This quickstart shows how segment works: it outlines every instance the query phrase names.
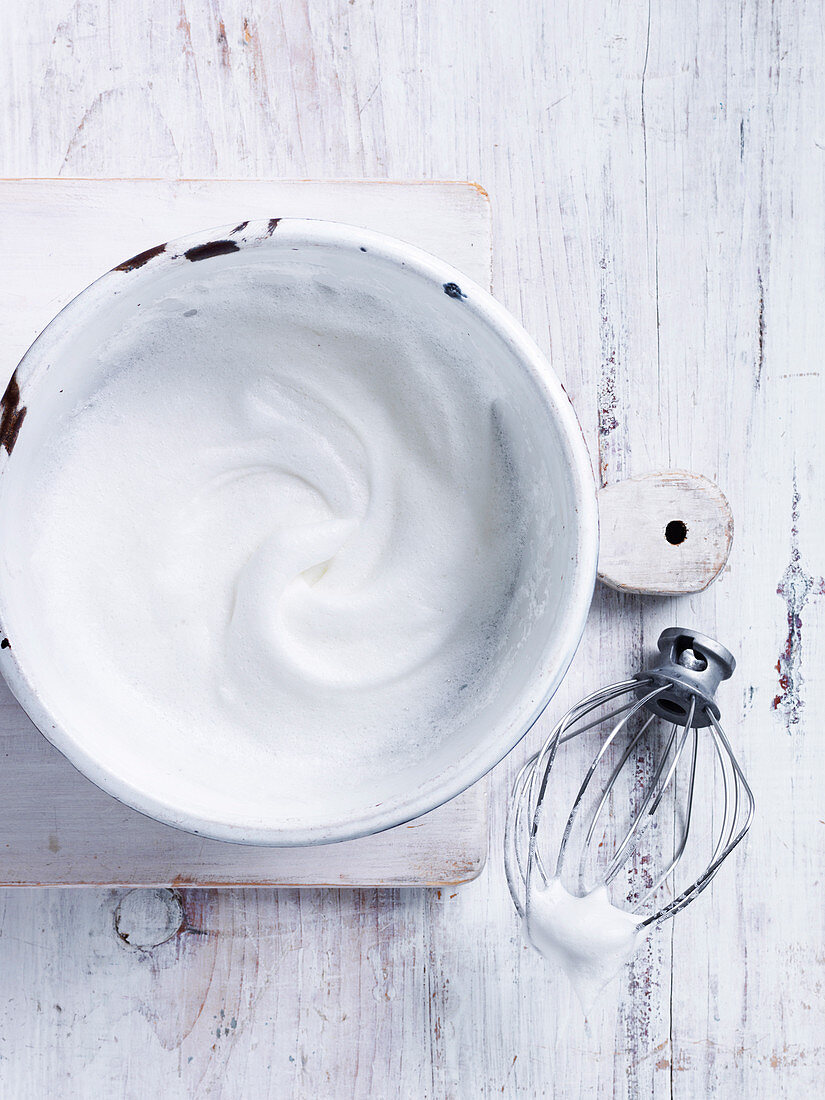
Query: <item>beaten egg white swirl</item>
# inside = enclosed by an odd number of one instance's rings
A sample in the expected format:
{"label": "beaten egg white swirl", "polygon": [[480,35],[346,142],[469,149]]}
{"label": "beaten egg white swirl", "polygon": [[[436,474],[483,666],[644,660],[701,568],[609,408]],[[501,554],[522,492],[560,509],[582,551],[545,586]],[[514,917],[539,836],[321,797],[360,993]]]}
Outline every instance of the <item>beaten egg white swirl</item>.
{"label": "beaten egg white swirl", "polygon": [[523,537],[523,507],[495,397],[463,364],[450,363],[425,331],[400,326],[387,309],[314,281],[275,288],[238,284],[237,277],[155,300],[100,349],[98,389],[73,410],[43,453],[31,506],[31,564],[46,620],[72,625],[70,642],[55,634],[62,658],[116,722],[163,737],[189,739],[197,751],[219,744],[227,754],[263,744],[298,782],[353,764],[367,772],[378,755],[392,753],[403,763],[424,753],[481,705],[492,686],[490,670],[508,629],[508,609],[518,580]]}

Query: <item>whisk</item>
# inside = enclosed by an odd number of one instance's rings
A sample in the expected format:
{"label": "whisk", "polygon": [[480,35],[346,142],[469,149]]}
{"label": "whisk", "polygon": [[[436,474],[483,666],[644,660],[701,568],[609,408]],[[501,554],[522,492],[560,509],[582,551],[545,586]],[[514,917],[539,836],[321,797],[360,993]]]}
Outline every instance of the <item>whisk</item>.
{"label": "whisk", "polygon": [[[573,851],[578,847],[576,892],[582,895],[603,884],[617,894],[617,878],[624,869],[627,885],[620,902],[639,918],[638,929],[652,926],[677,914],[704,891],[749,829],[755,808],[753,794],[723,730],[715,694],[720,682],[730,677],[736,664],[730,652],[711,638],[689,630],[669,628],[658,638],[659,658],[650,669],[593,693],[569,711],[556,725],[540,750],[529,760],[517,776],[509,804],[505,840],[505,864],[509,888],[519,914],[523,919],[532,876],[540,875],[542,887],[552,878],[570,877]],[[562,747],[589,732],[600,738],[581,784],[570,769],[560,765]],[[651,851],[634,861],[642,840],[653,830],[658,834],[651,848],[667,847],[658,872],[653,872]],[[562,803],[551,792],[551,776],[572,795],[572,808],[567,816],[547,812]],[[704,827],[694,823],[696,801],[704,810],[712,806],[710,840]],[[720,803],[706,790],[696,799],[699,773],[707,769]],[[690,847],[693,860],[685,861]]]}

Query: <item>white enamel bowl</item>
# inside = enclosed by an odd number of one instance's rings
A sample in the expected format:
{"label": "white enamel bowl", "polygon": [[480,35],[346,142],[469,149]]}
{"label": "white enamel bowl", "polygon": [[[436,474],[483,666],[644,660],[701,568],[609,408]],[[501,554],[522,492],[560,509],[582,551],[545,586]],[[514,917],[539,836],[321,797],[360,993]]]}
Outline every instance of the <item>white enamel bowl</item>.
{"label": "white enamel bowl", "polygon": [[[595,581],[598,545],[596,494],[589,459],[573,409],[546,360],[520,326],[487,292],[444,263],[402,242],[349,226],[319,221],[276,219],[212,231],[152,249],[110,271],[80,294],[52,321],[23,358],[5,394],[0,442],[0,668],[17,698],[44,735],[86,776],[123,802],[170,825],[220,839],[257,844],[301,845],[353,838],[404,823],[442,804],[480,778],[510,751],[538,717],[563,677],[581,636]],[[21,554],[32,457],[64,416],[101,382],[95,374],[95,351],[139,306],[171,292],[185,305],[188,289],[234,267],[263,280],[310,272],[329,285],[356,291],[359,302],[377,296],[400,325],[421,325],[443,350],[446,362],[471,359],[476,369],[493,379],[508,420],[517,465],[528,471],[536,492],[523,568],[533,578],[531,609],[517,607],[519,628],[506,643],[506,674],[496,698],[412,766],[400,771],[390,766],[366,782],[355,769],[339,777],[335,789],[306,790],[298,812],[293,799],[286,814],[276,763],[264,782],[224,782],[225,744],[193,755],[186,744],[136,745],[121,732],[117,715],[85,706],[81,721],[77,704],[78,685],[65,676],[42,639],[44,626],[30,612],[32,579]],[[277,331],[277,306],[271,319]]]}

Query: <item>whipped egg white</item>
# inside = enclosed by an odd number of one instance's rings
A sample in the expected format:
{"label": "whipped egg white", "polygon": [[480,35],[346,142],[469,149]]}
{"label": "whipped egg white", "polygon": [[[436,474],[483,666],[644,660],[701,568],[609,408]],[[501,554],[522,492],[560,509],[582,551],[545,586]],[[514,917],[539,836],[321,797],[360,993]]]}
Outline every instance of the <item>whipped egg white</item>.
{"label": "whipped egg white", "polygon": [[600,886],[587,893],[579,895],[571,894],[557,877],[543,883],[537,874],[531,880],[528,891],[525,918],[525,932],[529,941],[543,956],[556,962],[565,971],[585,1011],[590,1008],[601,990],[612,980],[628,960],[644,937],[639,918],[614,906],[609,899],[606,887]]}
{"label": "whipped egg white", "polygon": [[[307,788],[333,789],[354,768],[363,776],[385,769],[388,756],[401,768],[435,750],[496,691],[495,660],[511,625],[510,604],[520,576],[525,510],[495,396],[467,363],[452,362],[423,326],[398,325],[386,304],[352,296],[311,276],[276,287],[218,272],[183,293],[173,289],[138,310],[96,350],[97,387],[69,411],[39,454],[27,504],[31,611],[51,628],[46,643],[66,680],[77,685],[77,716],[106,713],[121,743],[137,755],[174,744],[194,754],[222,754],[226,784],[260,782],[262,799],[274,755],[282,789],[294,792],[296,807]],[[169,755],[184,776],[178,752]]]}

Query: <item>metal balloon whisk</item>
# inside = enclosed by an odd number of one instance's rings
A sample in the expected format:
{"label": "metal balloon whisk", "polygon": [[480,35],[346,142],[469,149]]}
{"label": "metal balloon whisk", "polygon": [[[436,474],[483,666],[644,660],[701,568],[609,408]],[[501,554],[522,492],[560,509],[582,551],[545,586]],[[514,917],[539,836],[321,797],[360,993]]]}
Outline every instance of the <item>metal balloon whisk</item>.
{"label": "metal balloon whisk", "polygon": [[[505,865],[510,892],[522,919],[532,876],[540,876],[542,886],[557,876],[581,896],[600,885],[608,886],[613,903],[638,915],[640,928],[666,920],[682,910],[704,890],[749,829],[754,811],[754,797],[722,727],[715,694],[720,682],[730,677],[736,664],[730,652],[706,635],[673,627],[660,634],[658,661],[648,670],[589,695],[559,721],[541,748],[519,772],[510,799],[505,840]],[[575,749],[588,732],[594,738],[593,757],[581,781],[581,758]],[[572,746],[575,768],[570,768],[565,746]],[[710,785],[695,796],[701,781]],[[558,809],[573,802],[568,814]]]}

